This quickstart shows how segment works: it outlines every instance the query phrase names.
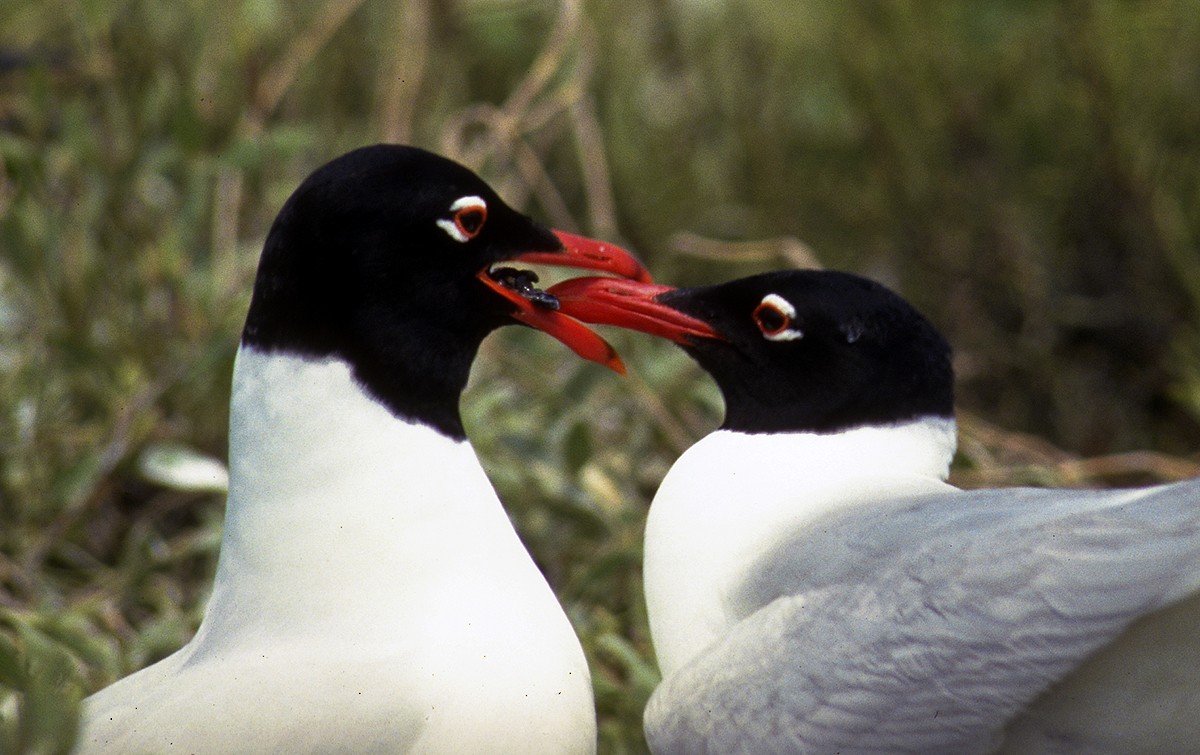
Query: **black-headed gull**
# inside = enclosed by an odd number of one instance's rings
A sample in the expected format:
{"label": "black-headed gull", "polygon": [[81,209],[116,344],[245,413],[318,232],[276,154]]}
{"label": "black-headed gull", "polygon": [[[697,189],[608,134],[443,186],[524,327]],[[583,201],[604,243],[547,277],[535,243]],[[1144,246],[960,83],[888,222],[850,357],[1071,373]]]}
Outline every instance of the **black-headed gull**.
{"label": "black-headed gull", "polygon": [[666,476],[650,508],[645,541],[645,586],[653,642],[664,676],[644,715],[647,737],[655,753],[883,752],[1195,752],[1200,732],[1200,480],[1136,490],[959,489],[945,483],[956,442],[950,349],[935,328],[901,297],[873,281],[841,272],[787,270],[691,290],[603,279],[575,279],[551,288],[565,312],[586,321],[615,324],[673,339],[712,375],[726,399],[725,424],[686,451]]}
{"label": "black-headed gull", "polygon": [[518,538],[465,436],[457,405],[480,342],[497,327],[518,321],[550,333],[587,358],[620,368],[614,352],[587,328],[555,311],[554,299],[532,285],[537,277],[501,263],[536,262],[602,270],[648,280],[642,265],[618,247],[546,229],[510,208],[473,171],[417,148],[382,145],[352,151],[312,173],[283,206],[266,240],[234,370],[230,422],[230,479],[227,512],[214,587],[200,631],[182,650],[86,699],[79,747],[82,752],[513,752],[587,753],[595,750],[595,716],[588,666],[571,626],[545,580]]}

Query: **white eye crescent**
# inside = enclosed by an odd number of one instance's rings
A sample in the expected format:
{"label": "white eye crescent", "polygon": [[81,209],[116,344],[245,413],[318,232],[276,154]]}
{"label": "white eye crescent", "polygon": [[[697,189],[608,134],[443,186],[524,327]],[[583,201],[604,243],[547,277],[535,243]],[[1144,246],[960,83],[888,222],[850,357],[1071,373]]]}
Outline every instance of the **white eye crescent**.
{"label": "white eye crescent", "polygon": [[437,225],[445,231],[451,238],[460,243],[464,243],[476,237],[482,230],[487,218],[487,205],[483,199],[474,195],[469,195],[457,199],[450,205],[449,210],[452,214],[450,218],[444,218],[436,221]]}
{"label": "white eye crescent", "polygon": [[753,318],[765,339],[773,341],[788,341],[803,338],[803,333],[800,329],[792,327],[792,323],[796,315],[795,307],[787,300],[775,293],[765,295],[753,312]]}

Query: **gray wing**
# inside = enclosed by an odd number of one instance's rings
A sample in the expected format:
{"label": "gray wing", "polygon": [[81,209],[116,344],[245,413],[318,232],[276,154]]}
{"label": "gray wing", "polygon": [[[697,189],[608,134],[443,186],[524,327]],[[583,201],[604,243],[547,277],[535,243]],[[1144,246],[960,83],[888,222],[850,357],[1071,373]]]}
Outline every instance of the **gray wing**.
{"label": "gray wing", "polygon": [[1037,695],[1123,631],[1135,619],[1200,590],[1200,482],[1190,482],[1138,491],[991,490],[918,497],[858,512],[836,514],[787,535],[756,565],[732,604],[743,618],[729,634],[659,686],[646,711],[646,733],[655,753],[740,752],[983,752],[997,747],[1004,725]]}

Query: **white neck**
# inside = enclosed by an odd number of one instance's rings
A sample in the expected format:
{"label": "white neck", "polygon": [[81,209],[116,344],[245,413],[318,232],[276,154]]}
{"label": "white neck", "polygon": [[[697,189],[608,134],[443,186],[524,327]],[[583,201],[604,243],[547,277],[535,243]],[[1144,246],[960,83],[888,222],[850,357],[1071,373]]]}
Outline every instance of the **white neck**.
{"label": "white neck", "polygon": [[798,433],[752,434],[721,430],[702,439],[681,456],[663,481],[651,507],[646,532],[644,577],[652,634],[661,670],[668,675],[726,631],[734,619],[727,603],[743,580],[745,567],[785,534],[824,514],[876,496],[881,487],[891,491],[908,486],[917,491],[943,488],[957,440],[954,420],[939,417],[883,427],[864,427],[833,434]]}
{"label": "white neck", "polygon": [[[468,442],[449,439],[425,425],[398,420],[356,384],[347,364],[337,359],[307,359],[242,347],[235,362],[230,435],[230,491],[217,575],[205,619],[191,646],[192,663],[243,654],[257,659],[265,648],[296,648],[296,677],[306,684],[324,684],[318,666],[335,675],[356,663],[390,677],[375,693],[436,713],[424,715],[423,740],[441,747],[478,746],[482,737],[494,746],[503,735],[526,743],[525,721],[559,736],[587,743],[595,732],[589,673],[578,639],[549,587],[516,534]],[[513,717],[502,733],[490,729],[468,730],[461,725],[493,709]]]}
{"label": "white neck", "polygon": [[[482,541],[499,541],[501,548],[513,545],[512,529],[468,442],[449,439],[427,426],[398,420],[354,382],[347,364],[339,359],[306,359],[242,347],[235,364],[230,426],[230,490],[214,601],[230,592],[256,593],[288,611],[364,601],[375,607],[388,595],[373,594],[372,586],[394,588],[397,580],[423,580],[431,563],[447,556],[471,560]],[[292,589],[281,595],[270,583],[283,578]]]}

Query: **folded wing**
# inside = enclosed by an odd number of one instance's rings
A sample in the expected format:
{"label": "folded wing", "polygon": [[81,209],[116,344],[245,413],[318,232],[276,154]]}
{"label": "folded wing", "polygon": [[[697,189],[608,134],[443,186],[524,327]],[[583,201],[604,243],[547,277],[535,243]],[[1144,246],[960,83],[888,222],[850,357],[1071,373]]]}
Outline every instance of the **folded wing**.
{"label": "folded wing", "polygon": [[[1190,482],[1135,491],[989,490],[923,496],[835,514],[781,537],[762,559],[748,567],[746,580],[730,600],[742,618],[730,633],[661,684],[646,711],[647,736],[655,753],[844,751],[865,752],[986,752],[997,748],[1022,711],[1139,619],[1200,590],[1200,482]],[[1048,722],[1031,735],[1054,739],[1067,748],[1085,734]],[[1173,717],[1200,736],[1200,709]]]}

